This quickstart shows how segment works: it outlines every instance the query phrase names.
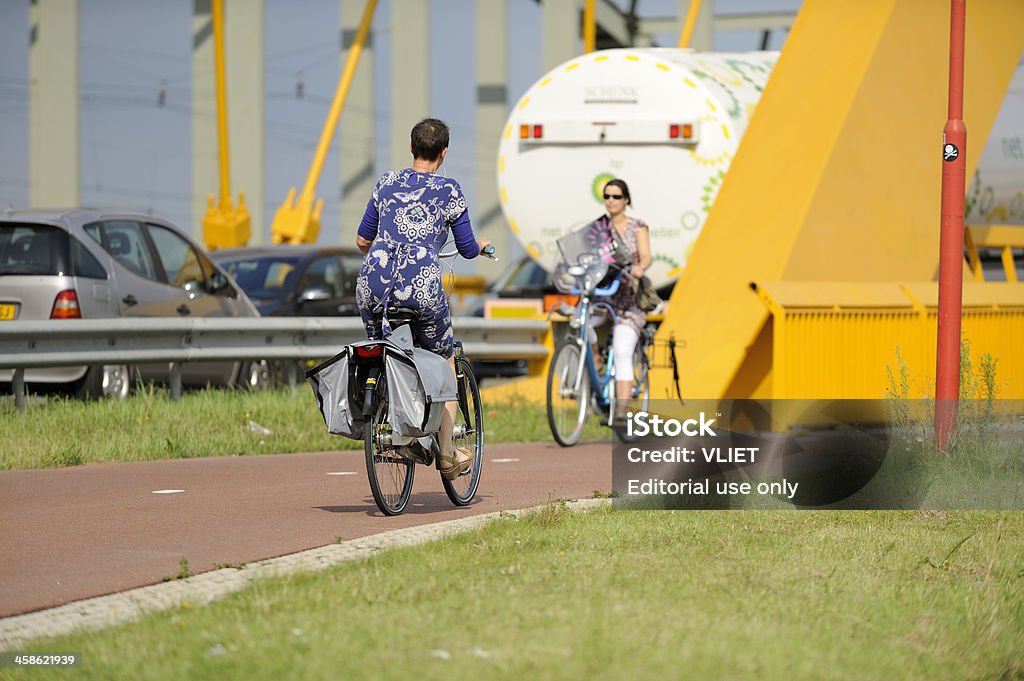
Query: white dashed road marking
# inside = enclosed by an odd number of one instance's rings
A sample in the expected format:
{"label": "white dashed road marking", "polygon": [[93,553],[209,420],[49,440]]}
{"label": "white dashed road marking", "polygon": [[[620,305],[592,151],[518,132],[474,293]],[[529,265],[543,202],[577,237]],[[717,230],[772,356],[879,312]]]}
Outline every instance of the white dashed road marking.
{"label": "white dashed road marking", "polygon": [[518,462],[521,460],[518,458],[495,458],[497,459],[492,459],[492,463],[507,463]]}
{"label": "white dashed road marking", "polygon": [[155,494],[171,494],[182,493],[186,490],[180,489],[166,489],[162,490],[156,490],[151,493]]}
{"label": "white dashed road marking", "polygon": [[340,476],[344,476],[357,475],[357,472],[345,471],[339,472],[328,472],[327,475]]}

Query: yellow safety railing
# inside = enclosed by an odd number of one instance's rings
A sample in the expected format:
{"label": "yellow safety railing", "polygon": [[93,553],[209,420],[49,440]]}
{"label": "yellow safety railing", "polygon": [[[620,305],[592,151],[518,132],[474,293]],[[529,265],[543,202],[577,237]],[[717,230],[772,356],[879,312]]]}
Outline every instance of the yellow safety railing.
{"label": "yellow safety railing", "polygon": [[984,281],[983,268],[978,248],[989,248],[999,250],[1006,280],[1010,282],[1018,282],[1016,267],[1013,251],[1024,249],[1024,226],[1014,225],[979,226],[969,225],[965,227],[965,245],[968,257],[968,261],[973,278],[979,282]]}
{"label": "yellow safety railing", "polygon": [[[746,386],[735,385],[731,396],[779,399],[883,399],[890,384],[888,370],[897,371],[898,360],[904,361],[915,381],[911,397],[930,397],[934,394],[935,344],[937,321],[937,283],[758,282],[752,286],[771,315],[739,374],[762,376],[762,382],[748,381]],[[971,341],[972,351],[978,355],[989,354],[998,360],[997,379],[1000,397],[1024,398],[1024,287],[1014,283],[966,283],[963,298],[963,336]],[[751,363],[761,362],[763,371],[752,371]]]}

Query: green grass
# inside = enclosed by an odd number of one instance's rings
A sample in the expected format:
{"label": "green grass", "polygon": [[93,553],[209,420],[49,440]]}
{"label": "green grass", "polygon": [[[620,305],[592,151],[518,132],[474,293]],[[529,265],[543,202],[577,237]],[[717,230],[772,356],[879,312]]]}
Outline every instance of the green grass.
{"label": "green grass", "polygon": [[[139,461],[181,458],[360,449],[363,443],[328,434],[311,390],[304,385],[291,388],[252,393],[243,391],[207,390],[185,393],[179,401],[172,401],[165,389],[144,388],[124,401],[107,400],[92,402],[52,397],[30,403],[24,413],[17,412],[11,399],[0,400],[0,470],[58,467],[110,461]],[[491,443],[543,441],[551,438],[544,410],[519,399],[497,403],[484,402],[486,439]],[[583,437],[608,440],[610,432],[592,419]],[[271,430],[270,436],[250,428],[250,420]]]}
{"label": "green grass", "polygon": [[[1019,512],[631,512],[607,510],[578,514],[556,504],[525,518],[504,517],[482,529],[418,548],[390,551],[320,573],[265,580],[208,607],[179,607],[126,626],[22,646],[22,650],[80,652],[85,659],[75,679],[532,679],[722,678],[737,679],[1023,679],[1024,666],[1024,526]],[[31,678],[52,678],[52,672],[32,670]]]}

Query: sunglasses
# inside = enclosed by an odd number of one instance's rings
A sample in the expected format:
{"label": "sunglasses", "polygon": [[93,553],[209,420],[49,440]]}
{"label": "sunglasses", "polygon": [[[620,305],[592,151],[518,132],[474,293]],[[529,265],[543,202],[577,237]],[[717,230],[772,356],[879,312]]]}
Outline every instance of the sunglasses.
{"label": "sunglasses", "polygon": [[624,195],[620,194],[609,194],[605,193],[602,197],[606,200],[612,199],[616,200],[620,200],[624,198]]}

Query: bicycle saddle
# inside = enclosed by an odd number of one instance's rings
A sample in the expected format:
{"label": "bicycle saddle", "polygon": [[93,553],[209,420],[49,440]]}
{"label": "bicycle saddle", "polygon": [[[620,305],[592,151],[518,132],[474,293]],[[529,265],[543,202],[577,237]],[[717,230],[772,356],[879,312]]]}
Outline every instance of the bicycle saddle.
{"label": "bicycle saddle", "polygon": [[393,327],[403,324],[408,324],[418,319],[419,315],[418,311],[412,309],[389,305],[386,311],[387,318]]}

